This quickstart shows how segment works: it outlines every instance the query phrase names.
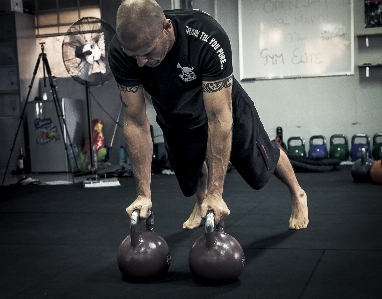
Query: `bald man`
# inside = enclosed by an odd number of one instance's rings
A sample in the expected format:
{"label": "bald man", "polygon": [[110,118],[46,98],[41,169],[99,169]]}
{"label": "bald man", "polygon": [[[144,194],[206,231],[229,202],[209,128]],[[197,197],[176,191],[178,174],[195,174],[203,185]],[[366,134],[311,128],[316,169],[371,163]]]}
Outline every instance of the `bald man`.
{"label": "bald man", "polygon": [[270,141],[252,101],[233,76],[232,55],[229,39],[222,27],[209,15],[198,10],[185,10],[163,11],[155,1],[149,0],[123,1],[117,12],[116,35],[109,45],[109,63],[119,88],[124,106],[124,130],[137,188],[137,198],[126,210],[130,217],[133,210],[140,209],[142,219],[148,217],[152,206],[151,195],[151,167],[153,147],[145,106],[143,88],[151,95],[154,107],[157,113],[157,122],[162,129],[169,158],[183,194],[187,197],[196,194],[197,201],[189,219],[183,223],[183,228],[192,229],[198,227],[209,209],[214,211],[216,223],[231,213],[223,198],[223,187],[229,162],[233,164],[239,173],[251,187],[257,190],[262,188],[274,174],[290,189],[292,209],[289,225],[289,229],[302,229],[308,227],[308,216],[307,195],[298,182],[286,154]]}

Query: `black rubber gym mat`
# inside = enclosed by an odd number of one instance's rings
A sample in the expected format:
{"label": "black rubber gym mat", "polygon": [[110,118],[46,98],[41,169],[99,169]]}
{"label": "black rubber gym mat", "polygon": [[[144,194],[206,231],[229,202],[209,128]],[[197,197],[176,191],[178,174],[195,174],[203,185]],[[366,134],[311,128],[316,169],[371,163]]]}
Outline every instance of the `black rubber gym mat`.
{"label": "black rubber gym mat", "polygon": [[123,213],[126,206],[135,198],[134,178],[120,178],[121,187],[85,189],[81,184],[58,186],[0,186],[0,298],[7,298],[155,298],[379,298],[382,291],[382,186],[353,183],[349,166],[341,166],[338,170],[326,173],[297,173],[299,183],[308,192],[310,219],[309,229],[298,231],[287,230],[290,213],[290,200],[287,188],[274,177],[262,191],[252,191],[234,170],[227,174],[224,197],[232,213],[225,221],[225,230],[240,242],[246,256],[246,265],[238,281],[229,285],[215,286],[201,285],[194,281],[188,267],[188,254],[191,244],[204,233],[204,226],[192,231],[182,230],[182,225],[192,210],[196,198],[184,198],[179,190],[175,177],[166,175],[154,175],[152,186],[155,220],[154,230],[164,237],[170,247],[172,262],[167,276],[160,281],[145,283],[131,283],[123,279],[116,262],[116,253],[119,245],[129,232],[128,217]]}

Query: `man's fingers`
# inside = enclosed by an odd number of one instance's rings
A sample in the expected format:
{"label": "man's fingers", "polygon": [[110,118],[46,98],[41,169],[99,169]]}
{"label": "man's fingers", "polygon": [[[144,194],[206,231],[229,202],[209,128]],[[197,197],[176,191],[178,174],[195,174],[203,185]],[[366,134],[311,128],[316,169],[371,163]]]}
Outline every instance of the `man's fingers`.
{"label": "man's fingers", "polygon": [[140,215],[139,213],[141,219],[145,219],[149,217],[151,214],[151,210],[150,212],[151,207],[147,205],[140,205],[142,206],[138,206],[130,207],[126,208],[126,212],[130,218],[134,210],[138,210],[140,211]]}
{"label": "man's fingers", "polygon": [[130,218],[132,214],[132,212],[137,208],[133,208],[130,206],[126,208],[126,212],[129,216]]}
{"label": "man's fingers", "polygon": [[148,205],[143,205],[140,210],[140,217],[141,219],[145,219],[149,217],[151,213],[150,208]]}

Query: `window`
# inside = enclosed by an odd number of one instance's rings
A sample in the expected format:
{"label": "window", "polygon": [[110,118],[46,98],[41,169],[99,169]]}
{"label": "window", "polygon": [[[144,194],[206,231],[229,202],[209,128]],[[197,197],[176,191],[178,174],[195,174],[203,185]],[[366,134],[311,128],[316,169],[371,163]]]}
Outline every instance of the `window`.
{"label": "window", "polygon": [[48,37],[64,35],[72,24],[83,17],[93,17],[100,18],[100,0],[28,0],[27,3],[32,9],[35,15],[36,31],[37,37]]}
{"label": "window", "polygon": [[[53,76],[60,77],[68,77],[69,75],[62,61],[62,42],[65,35],[70,26],[75,22],[84,17],[92,17],[101,18],[100,7],[100,0],[23,0],[24,8],[35,14],[36,36],[37,36],[36,45],[39,50],[41,46],[40,43],[44,43],[45,50]],[[39,77],[43,77],[42,68],[41,66],[39,69]]]}

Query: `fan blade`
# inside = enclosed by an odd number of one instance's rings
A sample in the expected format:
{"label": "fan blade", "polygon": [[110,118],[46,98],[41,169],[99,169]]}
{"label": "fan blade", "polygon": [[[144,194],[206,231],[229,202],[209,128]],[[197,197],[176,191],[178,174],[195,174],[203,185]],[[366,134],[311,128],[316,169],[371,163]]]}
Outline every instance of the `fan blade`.
{"label": "fan blade", "polygon": [[103,84],[112,78],[112,74],[108,65],[107,57],[107,47],[115,33],[113,28],[101,19],[92,17],[84,17],[73,24],[69,29],[64,37],[62,48],[63,61],[68,72],[77,82],[89,86],[95,86]]}

